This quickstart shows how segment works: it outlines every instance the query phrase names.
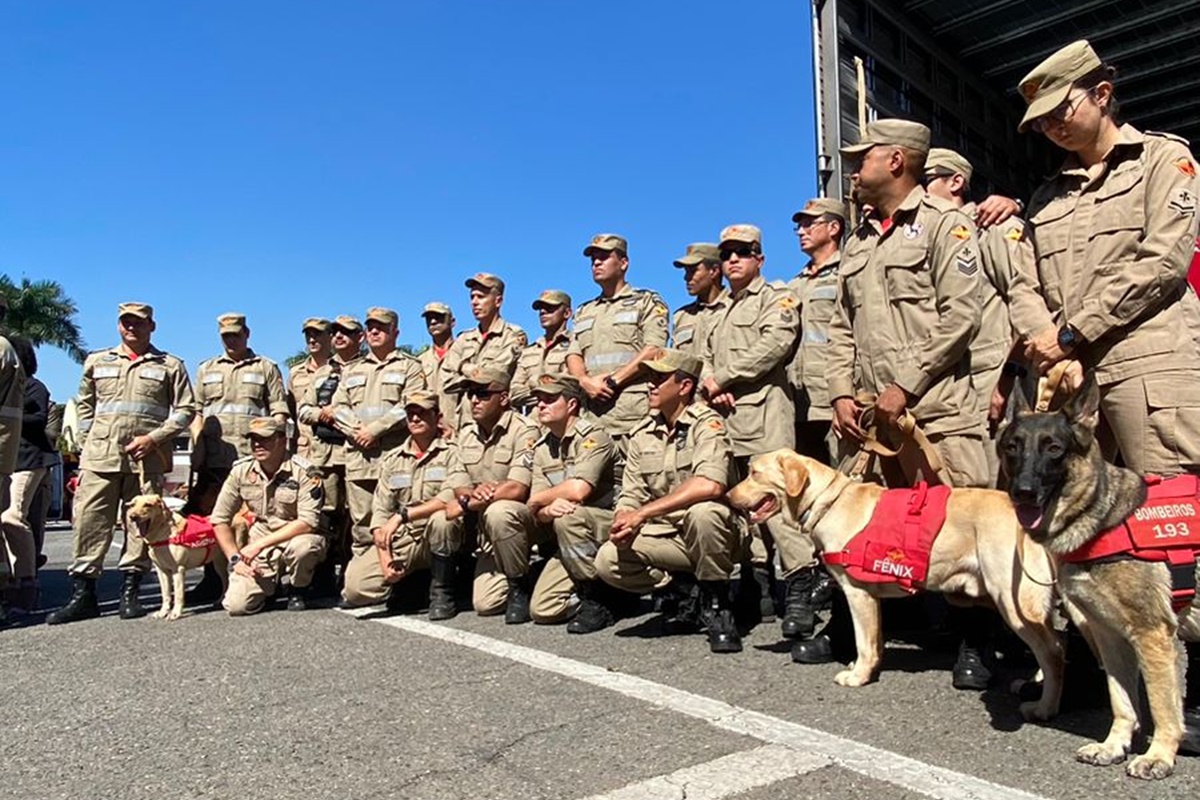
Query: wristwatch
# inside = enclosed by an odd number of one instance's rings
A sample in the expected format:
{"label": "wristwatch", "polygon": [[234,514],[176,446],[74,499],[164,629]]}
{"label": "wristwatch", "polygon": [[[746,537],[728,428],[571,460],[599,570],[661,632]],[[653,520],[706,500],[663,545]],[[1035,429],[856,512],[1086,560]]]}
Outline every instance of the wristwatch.
{"label": "wristwatch", "polygon": [[228,562],[228,570],[231,574],[233,572],[236,565],[242,561],[241,553],[236,553],[229,557]]}
{"label": "wristwatch", "polygon": [[402,506],[399,510],[399,514],[402,523],[407,525],[410,521],[409,510],[407,506]]}
{"label": "wristwatch", "polygon": [[1082,338],[1077,330],[1067,325],[1065,325],[1059,329],[1057,336],[1057,343],[1061,350],[1065,352],[1069,352],[1080,344]]}
{"label": "wristwatch", "polygon": [[470,499],[469,495],[458,495],[458,503],[464,513],[469,513],[469,505]]}
{"label": "wristwatch", "polygon": [[619,384],[616,381],[611,375],[604,377],[604,384],[609,387],[614,393],[619,392],[620,388]]}

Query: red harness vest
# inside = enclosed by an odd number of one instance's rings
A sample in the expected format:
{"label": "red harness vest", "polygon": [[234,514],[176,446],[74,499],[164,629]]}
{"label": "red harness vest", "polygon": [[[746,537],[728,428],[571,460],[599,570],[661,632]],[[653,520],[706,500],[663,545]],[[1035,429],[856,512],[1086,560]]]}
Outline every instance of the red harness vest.
{"label": "red harness vest", "polygon": [[189,515],[186,519],[186,524],[180,532],[173,535],[167,540],[153,543],[153,547],[162,547],[174,544],[190,549],[207,548],[205,563],[210,560],[216,543],[215,529],[206,517],[195,515]]}
{"label": "red harness vest", "polygon": [[887,490],[883,493],[867,526],[850,540],[842,551],[822,553],[821,558],[825,563],[844,567],[851,578],[864,583],[895,583],[908,592],[918,592],[927,576],[932,546],[945,521],[950,486],[930,487],[923,482],[910,489]]}
{"label": "red harness vest", "polygon": [[1091,562],[1103,559],[1126,558],[1167,563],[1171,571],[1173,584],[1173,603],[1178,610],[1190,604],[1195,594],[1195,566],[1200,553],[1200,477],[1187,474],[1168,479],[1153,475],[1146,475],[1147,499],[1122,523],[1099,534],[1077,550],[1062,558],[1069,563]]}

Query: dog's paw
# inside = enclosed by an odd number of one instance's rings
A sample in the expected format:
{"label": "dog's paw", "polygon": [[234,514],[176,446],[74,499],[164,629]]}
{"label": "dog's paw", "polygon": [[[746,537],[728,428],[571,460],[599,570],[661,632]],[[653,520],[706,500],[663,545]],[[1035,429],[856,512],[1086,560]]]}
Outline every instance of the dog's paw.
{"label": "dog's paw", "polygon": [[1080,747],[1076,752],[1075,757],[1077,761],[1098,766],[1106,766],[1122,762],[1127,758],[1129,748],[1120,744],[1112,744],[1105,742],[1097,742]]}
{"label": "dog's paw", "polygon": [[836,684],[846,687],[860,687],[870,682],[869,676],[864,676],[852,669],[847,669],[836,674],[834,679]]}
{"label": "dog's paw", "polygon": [[1174,762],[1162,758],[1145,754],[1134,758],[1126,767],[1126,772],[1129,776],[1145,780],[1156,780],[1165,778],[1173,774]]}
{"label": "dog's paw", "polygon": [[1058,710],[1054,704],[1040,701],[1034,701],[1024,702],[1020,704],[1019,709],[1022,716],[1026,721],[1046,721],[1056,716]]}
{"label": "dog's paw", "polygon": [[155,619],[164,619],[168,618],[169,610],[168,608],[163,608],[150,615]]}
{"label": "dog's paw", "polygon": [[182,613],[176,610],[172,609],[166,616],[167,621],[174,621],[179,619],[182,615]]}

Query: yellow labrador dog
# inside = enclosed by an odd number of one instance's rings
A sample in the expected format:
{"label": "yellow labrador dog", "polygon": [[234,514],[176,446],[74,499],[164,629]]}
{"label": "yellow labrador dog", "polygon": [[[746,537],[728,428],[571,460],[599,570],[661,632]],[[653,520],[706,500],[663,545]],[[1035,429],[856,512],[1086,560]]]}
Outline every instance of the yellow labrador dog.
{"label": "yellow labrador dog", "polygon": [[[1026,539],[1009,499],[1003,492],[980,489],[953,489],[948,498],[945,521],[931,548],[929,569],[921,588],[994,604],[1005,621],[1034,652],[1045,682],[1040,700],[1021,704],[1024,718],[1046,720],[1058,713],[1064,666],[1063,648],[1050,622],[1054,597],[1052,564],[1042,547]],[[834,469],[787,449],[755,457],[748,477],[728,492],[729,501],[748,513],[756,525],[780,512],[811,536],[818,552],[839,553],[868,522],[885,489],[881,486],[856,482]],[[844,593],[853,618],[857,652],[856,661],[834,677],[838,685],[856,687],[872,682],[881,666],[883,646],[879,599],[905,596],[906,592],[895,583],[864,583],[853,579],[842,566],[826,565]]]}
{"label": "yellow labrador dog", "polygon": [[[159,579],[162,602],[161,608],[153,616],[160,619],[174,620],[183,615],[185,598],[184,584],[187,570],[205,566],[219,550],[216,544],[196,546],[184,543],[188,520],[168,508],[162,497],[156,494],[146,494],[135,497],[129,504],[126,516],[129,531],[145,540]],[[218,568],[218,574],[225,580],[225,571]]]}

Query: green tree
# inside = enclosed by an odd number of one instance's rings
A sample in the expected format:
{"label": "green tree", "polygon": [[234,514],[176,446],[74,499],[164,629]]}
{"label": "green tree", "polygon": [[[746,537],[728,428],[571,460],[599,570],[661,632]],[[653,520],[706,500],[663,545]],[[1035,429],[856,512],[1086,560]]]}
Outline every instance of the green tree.
{"label": "green tree", "polygon": [[63,350],[76,362],[83,363],[88,353],[79,327],[74,318],[79,309],[74,301],[66,295],[61,285],[55,281],[47,280],[31,281],[27,278],[22,278],[19,286],[7,275],[0,275],[0,293],[7,299],[9,308],[6,318],[6,328],[10,333],[24,337],[36,346],[49,345]]}

